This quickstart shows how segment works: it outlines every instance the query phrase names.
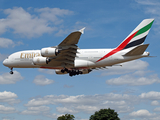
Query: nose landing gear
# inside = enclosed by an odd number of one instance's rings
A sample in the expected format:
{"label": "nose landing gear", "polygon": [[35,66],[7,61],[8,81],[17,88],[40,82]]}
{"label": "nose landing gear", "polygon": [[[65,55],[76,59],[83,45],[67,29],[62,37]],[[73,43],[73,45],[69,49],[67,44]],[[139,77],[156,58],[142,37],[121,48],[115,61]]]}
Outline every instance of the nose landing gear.
{"label": "nose landing gear", "polygon": [[13,67],[9,69],[11,69],[10,74],[11,74],[15,73],[13,72],[13,68]]}

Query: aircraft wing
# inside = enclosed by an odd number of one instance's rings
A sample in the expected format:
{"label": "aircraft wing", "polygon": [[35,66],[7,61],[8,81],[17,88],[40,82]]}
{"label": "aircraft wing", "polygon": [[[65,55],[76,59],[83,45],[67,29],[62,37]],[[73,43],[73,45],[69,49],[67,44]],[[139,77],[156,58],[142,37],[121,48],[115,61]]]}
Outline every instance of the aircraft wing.
{"label": "aircraft wing", "polygon": [[81,30],[74,32],[73,32],[69,35],[58,45],[58,49],[60,49],[60,52],[57,56],[56,61],[58,61],[61,65],[62,66],[67,66],[74,67],[74,62],[76,55],[78,47],[76,44],[78,44],[78,42],[80,38],[81,34],[83,34],[85,28],[82,28]]}
{"label": "aircraft wing", "polygon": [[85,28],[82,28],[81,30],[74,32],[73,32],[64,39],[58,46],[64,46],[69,45],[73,45],[77,44],[81,35],[82,34],[83,34]]}

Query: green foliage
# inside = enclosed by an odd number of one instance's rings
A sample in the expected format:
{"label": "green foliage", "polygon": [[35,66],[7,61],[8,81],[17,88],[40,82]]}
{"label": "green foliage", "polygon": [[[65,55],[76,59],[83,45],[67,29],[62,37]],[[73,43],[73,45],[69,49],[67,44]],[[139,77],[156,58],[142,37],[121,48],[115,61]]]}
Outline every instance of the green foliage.
{"label": "green foliage", "polygon": [[91,115],[89,120],[120,120],[120,118],[118,116],[117,112],[116,112],[113,110],[109,108],[107,109],[101,109],[100,111],[96,111],[94,115]]}
{"label": "green foliage", "polygon": [[75,117],[74,116],[69,114],[64,114],[66,115],[63,115],[57,118],[57,120],[74,120]]}

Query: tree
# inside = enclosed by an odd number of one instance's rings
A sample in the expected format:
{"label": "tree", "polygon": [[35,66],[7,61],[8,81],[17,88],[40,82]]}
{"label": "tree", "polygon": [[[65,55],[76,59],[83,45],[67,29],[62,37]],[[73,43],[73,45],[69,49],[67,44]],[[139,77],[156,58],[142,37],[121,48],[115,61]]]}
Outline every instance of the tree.
{"label": "tree", "polygon": [[109,108],[107,109],[101,109],[100,111],[96,111],[94,115],[91,115],[89,120],[120,120],[120,118],[118,116],[117,112],[116,112],[113,110]]}
{"label": "tree", "polygon": [[64,114],[66,115],[63,115],[57,118],[57,120],[74,120],[75,117],[74,116],[69,114]]}

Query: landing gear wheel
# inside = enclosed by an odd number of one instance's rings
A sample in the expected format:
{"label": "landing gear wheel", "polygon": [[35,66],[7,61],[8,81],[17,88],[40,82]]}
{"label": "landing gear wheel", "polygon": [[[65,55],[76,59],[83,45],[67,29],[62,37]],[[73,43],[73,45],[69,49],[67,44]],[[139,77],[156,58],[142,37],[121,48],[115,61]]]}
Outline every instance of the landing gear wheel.
{"label": "landing gear wheel", "polygon": [[66,68],[63,69],[68,73],[68,69]]}
{"label": "landing gear wheel", "polygon": [[65,68],[61,70],[62,73],[67,72],[68,74],[69,70],[66,68]]}
{"label": "landing gear wheel", "polygon": [[71,76],[71,77],[76,75],[83,74],[81,70],[80,72],[78,69],[71,69],[73,70],[68,70],[69,76]]}
{"label": "landing gear wheel", "polygon": [[73,77],[71,76],[73,76],[72,72],[69,72],[69,76]]}
{"label": "landing gear wheel", "polygon": [[10,74],[13,74],[13,71],[10,71]]}
{"label": "landing gear wheel", "polygon": [[63,73],[66,71],[63,69],[60,71]]}

